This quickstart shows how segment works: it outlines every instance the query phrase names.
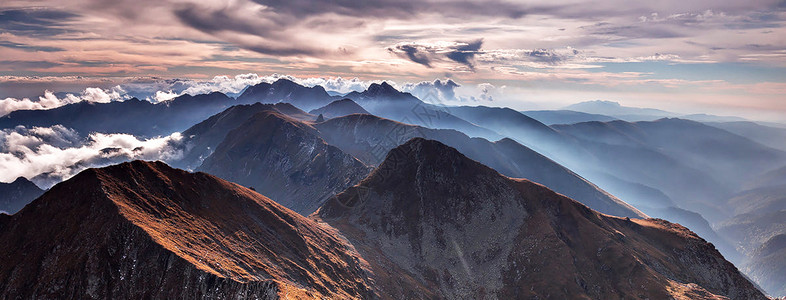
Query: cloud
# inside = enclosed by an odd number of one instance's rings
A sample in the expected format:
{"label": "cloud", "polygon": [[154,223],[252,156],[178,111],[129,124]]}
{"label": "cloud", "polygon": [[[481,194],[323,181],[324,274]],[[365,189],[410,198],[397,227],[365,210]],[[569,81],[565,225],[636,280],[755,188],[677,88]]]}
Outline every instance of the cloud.
{"label": "cloud", "polygon": [[39,96],[37,101],[26,98],[19,99],[15,98],[10,98],[0,99],[0,116],[4,116],[11,112],[18,110],[39,110],[55,108],[69,104],[85,101],[99,103],[107,103],[113,101],[122,101],[130,98],[120,86],[105,90],[98,88],[88,87],[80,95],[66,94],[61,99],[52,92],[47,90],[43,96]]}
{"label": "cloud", "polygon": [[23,126],[0,131],[0,181],[9,182],[20,176],[31,179],[40,186],[47,187],[71,177],[86,168],[99,167],[135,159],[154,160],[172,160],[182,157],[181,136],[179,132],[168,136],[141,140],[129,134],[108,134],[94,133],[82,138],[73,130],[59,125],[50,127],[35,127],[27,128]]}
{"label": "cloud", "polygon": [[69,22],[80,16],[74,13],[60,10],[44,8],[37,8],[9,9],[4,10],[0,10],[0,31],[10,32],[16,34],[22,34],[32,36],[50,36],[65,33],[71,30],[65,25]]}
{"label": "cloud", "polygon": [[453,42],[409,42],[399,43],[386,48],[389,52],[430,68],[432,67],[432,62],[437,61],[450,61],[461,64],[470,70],[474,70],[474,56],[480,53],[483,42],[482,38],[477,40],[466,42],[459,41]]}
{"label": "cloud", "polygon": [[441,102],[457,100],[456,98],[455,89],[461,86],[451,79],[439,80],[441,79],[436,79],[433,81],[426,81],[415,83],[410,83],[404,84],[401,90],[407,92],[409,92],[415,96],[427,102]]}
{"label": "cloud", "polygon": [[463,86],[450,79],[436,79],[432,81],[426,81],[415,83],[406,83],[401,86],[401,91],[408,92],[422,100],[434,104],[445,104],[469,102],[478,102],[483,101],[487,102],[494,101],[494,97],[502,94],[504,86],[498,88],[490,83],[483,83],[473,86],[469,85]]}
{"label": "cloud", "polygon": [[482,38],[474,41],[470,42],[459,43],[452,52],[449,52],[446,54],[447,58],[459,63],[465,65],[474,70],[473,61],[472,61],[476,54],[478,54],[483,42]]}

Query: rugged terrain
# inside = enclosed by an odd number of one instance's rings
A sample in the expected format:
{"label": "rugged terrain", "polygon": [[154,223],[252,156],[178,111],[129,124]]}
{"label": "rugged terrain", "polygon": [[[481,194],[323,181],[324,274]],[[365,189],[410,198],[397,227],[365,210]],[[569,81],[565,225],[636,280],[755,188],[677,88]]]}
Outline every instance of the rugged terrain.
{"label": "rugged terrain", "polygon": [[711,245],[682,226],[658,219],[626,219],[599,214],[583,205],[527,180],[508,178],[436,141],[414,139],[391,151],[380,167],[358,185],[332,198],[313,217],[339,229],[368,261],[375,274],[378,287],[392,298],[430,297],[443,298],[573,298],[616,299],[620,298],[681,299],[767,299]]}
{"label": "rugged terrain", "polygon": [[104,299],[172,298],[183,299],[210,298],[252,298],[271,299],[282,297],[310,299],[315,297],[348,298],[370,295],[371,286],[361,261],[352,250],[330,231],[251,190],[203,173],[191,173],[171,168],[162,163],[134,161],[100,169],[89,169],[56,186],[15,215],[0,217],[0,258],[0,298],[25,299],[99,298]]}

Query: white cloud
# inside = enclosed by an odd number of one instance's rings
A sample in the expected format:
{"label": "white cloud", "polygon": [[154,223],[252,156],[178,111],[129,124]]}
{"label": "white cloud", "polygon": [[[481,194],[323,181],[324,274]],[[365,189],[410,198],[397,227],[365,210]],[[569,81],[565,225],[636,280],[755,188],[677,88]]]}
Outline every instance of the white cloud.
{"label": "white cloud", "polygon": [[122,101],[130,98],[121,87],[117,86],[111,89],[105,90],[99,88],[89,87],[77,96],[73,94],[67,94],[59,99],[52,91],[46,90],[43,96],[38,96],[38,100],[34,100],[27,98],[18,99],[16,98],[10,98],[0,99],[0,117],[17,110],[42,110],[55,108],[66,105],[83,101],[102,103],[107,103],[113,101]]}
{"label": "white cloud", "polygon": [[70,177],[87,168],[104,166],[134,159],[155,160],[172,160],[182,157],[182,147],[178,147],[182,139],[180,132],[167,136],[141,140],[129,134],[109,134],[93,133],[84,138],[80,137],[74,130],[59,125],[50,127],[37,127],[27,128],[23,126],[0,131],[0,181],[9,182],[20,176],[31,179],[40,186],[47,187]]}

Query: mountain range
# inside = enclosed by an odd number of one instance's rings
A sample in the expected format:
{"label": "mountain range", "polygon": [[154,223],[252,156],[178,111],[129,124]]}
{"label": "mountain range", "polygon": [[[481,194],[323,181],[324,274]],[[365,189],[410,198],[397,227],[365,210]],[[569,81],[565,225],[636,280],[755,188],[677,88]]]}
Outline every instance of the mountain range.
{"label": "mountain range", "polygon": [[[772,295],[786,295],[781,279],[783,250],[781,213],[786,171],[786,155],[778,140],[780,128],[714,116],[661,117],[677,115],[649,109],[632,109],[604,102],[586,104],[559,111],[526,111],[484,106],[449,106],[427,103],[386,83],[372,84],[365,90],[335,96],[319,86],[307,87],[283,79],[247,87],[236,100],[219,93],[180,97],[157,104],[136,100],[106,103],[77,103],[50,110],[16,111],[0,119],[0,127],[63,125],[84,134],[93,132],[126,133],[150,138],[182,130],[181,154],[166,161],[175,167],[204,172],[236,184],[235,189],[256,191],[288,213],[307,217],[327,233],[316,244],[330,237],[345,243],[346,255],[357,257],[363,273],[343,274],[355,285],[336,287],[321,273],[336,266],[325,260],[318,271],[312,262],[295,276],[288,269],[258,282],[219,271],[218,278],[231,280],[216,286],[223,294],[207,294],[204,289],[173,289],[173,293],[211,297],[242,297],[247,290],[259,295],[280,295],[283,289],[305,297],[373,297],[389,295],[441,298],[462,295],[530,296],[583,295],[591,298],[635,295],[630,286],[619,286],[604,272],[597,273],[585,245],[596,245],[576,232],[592,231],[590,236],[622,250],[614,254],[638,258],[629,264],[649,276],[626,273],[631,278],[646,278],[647,294],[656,298],[669,294],[691,298],[712,295],[735,295],[739,298],[758,298],[757,293],[738,294],[715,283],[740,275],[725,266],[725,259],[733,262]],[[577,261],[575,265],[524,265],[524,269],[508,266],[506,270],[547,270],[566,267],[572,279],[555,275],[570,292],[554,293],[554,283],[536,283],[527,278],[498,280],[482,258],[485,254],[490,264],[498,267],[504,262],[524,263],[519,260],[505,260],[475,245],[486,236],[517,235],[493,249],[516,251],[529,247],[536,249],[559,249],[560,259]],[[447,221],[440,230],[430,199],[441,203],[446,219],[470,220],[464,212],[449,214],[458,208],[483,216],[491,209],[493,216],[512,220],[507,210],[525,215],[505,232],[480,226],[481,234]],[[143,168],[169,169],[160,163],[118,174],[120,181],[135,180],[146,186],[159,179],[136,179]],[[710,254],[697,261],[668,255],[676,252],[669,245],[685,250],[695,246]],[[376,204],[381,216],[346,203],[353,193]],[[469,173],[450,173],[435,162],[468,167]],[[180,213],[162,201],[148,214]],[[518,210],[517,205],[538,208],[537,218],[551,221],[529,223],[529,209]],[[462,266],[452,266],[428,253],[458,253],[449,260]],[[510,281],[541,289],[533,293],[509,288]],[[615,232],[636,237],[632,243],[596,232]],[[382,183],[391,177],[406,183],[393,191]],[[12,215],[0,214],[0,227],[23,214],[24,209]],[[410,222],[418,226],[383,237],[394,225],[407,227]],[[17,210],[41,193],[14,200]],[[399,175],[412,165],[420,165],[413,178]],[[184,187],[197,199],[208,193],[196,187]],[[493,198],[493,209],[476,204],[482,197]],[[238,259],[235,250],[226,250],[220,260]],[[501,193],[518,197],[515,203],[495,198]],[[182,190],[166,187],[165,198],[173,198]],[[408,244],[432,250],[426,253],[401,247]],[[716,261],[712,277],[705,270],[710,259]],[[611,107],[596,113],[578,112],[593,107]],[[444,186],[438,181],[450,177],[458,186]],[[135,202],[158,193],[152,189],[150,194],[140,192]],[[144,295],[175,296],[146,289]],[[521,236],[545,241],[533,246]],[[228,284],[232,281],[253,282],[252,286]],[[659,239],[674,232],[682,239]],[[544,199],[561,203],[556,211]],[[482,276],[465,276],[467,267]],[[101,295],[118,295],[108,286]],[[489,284],[481,286],[470,280],[480,278]],[[486,180],[509,188],[491,188]],[[192,173],[178,173],[181,182]],[[142,239],[133,242],[157,248]],[[410,210],[391,204],[408,203]],[[592,281],[602,290],[582,284]],[[49,235],[44,240],[66,241]],[[190,239],[170,244],[196,243]],[[477,180],[471,173],[487,174]],[[170,242],[153,241],[166,248]],[[747,290],[741,280],[737,290]],[[530,228],[542,228],[535,236]],[[257,272],[243,266],[234,269]],[[445,160],[431,154],[446,154]]]}
{"label": "mountain range", "polygon": [[673,298],[716,299],[720,297],[739,299],[767,299],[708,243],[682,226],[657,219],[635,219],[606,216],[529,180],[508,178],[439,142],[416,138],[390,151],[380,166],[360,183],[335,196],[308,219],[251,190],[204,173],[189,173],[158,162],[136,161],[98,169],[89,169],[54,187],[13,216],[0,215],[0,255],[16,263],[0,265],[0,291],[4,298],[279,298],[451,298],[460,297],[503,298],[553,298],[576,297],[601,298]]}

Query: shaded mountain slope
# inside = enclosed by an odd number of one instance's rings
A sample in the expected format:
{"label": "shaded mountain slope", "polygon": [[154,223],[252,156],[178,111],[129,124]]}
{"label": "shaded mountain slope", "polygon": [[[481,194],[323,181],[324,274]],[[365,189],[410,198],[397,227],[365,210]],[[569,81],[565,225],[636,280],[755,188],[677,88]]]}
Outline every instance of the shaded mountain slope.
{"label": "shaded mountain slope", "polygon": [[221,111],[234,104],[234,100],[219,92],[195,96],[183,95],[171,100],[155,104],[146,101],[134,99],[119,102],[101,103],[81,102],[47,110],[21,110],[12,112],[4,117],[0,118],[0,128],[12,128],[19,125],[46,127],[59,124],[75,130],[84,135],[92,132],[115,133],[125,133],[147,137],[159,135],[167,135],[173,132],[180,131]]}
{"label": "shaded mountain slope", "polygon": [[224,138],[228,132],[242,124],[252,116],[261,111],[275,111],[297,119],[313,120],[312,116],[295,107],[288,103],[264,104],[257,103],[249,105],[235,105],[183,131],[185,149],[183,158],[171,163],[177,167],[192,169],[198,167],[215,149]]}
{"label": "shaded mountain slope", "polygon": [[414,139],[391,151],[380,167],[358,185],[332,198],[313,217],[339,229],[368,261],[376,276],[376,282],[380,289],[391,298],[593,298],[597,299],[646,298],[656,299],[677,298],[710,299],[722,296],[737,299],[767,299],[709,244],[682,226],[656,219],[634,220],[605,216],[531,181],[505,177],[436,141]]}
{"label": "shaded mountain slope", "polygon": [[89,169],[56,186],[24,209],[3,222],[4,230],[0,231],[0,256],[14,264],[0,264],[0,298],[250,298],[273,299],[286,295],[297,297],[327,297],[344,298],[368,295],[369,289],[365,273],[350,249],[318,225],[250,190],[203,173],[191,173],[171,168],[162,163],[136,161],[99,169]]}
{"label": "shaded mountain slope", "polygon": [[22,209],[27,204],[45,192],[32,182],[23,177],[19,177],[15,181],[8,183],[4,183],[0,182],[0,211],[4,211],[10,214],[13,214]]}
{"label": "shaded mountain slope", "polygon": [[197,169],[246,186],[252,187],[281,204],[299,213],[306,215],[312,213],[328,198],[355,184],[370,172],[370,168],[361,162],[337,148],[327,144],[312,126],[269,110],[257,113],[240,125],[229,132],[211,155]]}
{"label": "shaded mountain slope", "polygon": [[350,99],[346,98],[341,100],[336,100],[325,106],[311,111],[308,113],[315,115],[322,114],[326,118],[331,118],[340,117],[352,114],[371,114],[359,105]]}
{"label": "shaded mountain slope", "polygon": [[340,118],[336,118],[314,125],[328,144],[336,146],[370,165],[378,165],[390,150],[415,137],[422,137],[439,141],[456,148],[464,154],[485,164],[508,176],[529,179],[545,185],[559,192],[570,196],[593,208],[606,213],[621,216],[640,217],[645,215],[633,207],[600,189],[596,186],[562,166],[540,154],[510,139],[504,139],[493,143],[481,138],[470,138],[462,133],[451,130],[437,130],[404,124],[370,115],[351,115]]}
{"label": "shaded mountain slope", "polygon": [[738,121],[736,122],[706,122],[708,125],[719,128],[750,139],[759,143],[779,150],[786,151],[786,128],[781,128],[763,125],[752,122],[742,121]]}

